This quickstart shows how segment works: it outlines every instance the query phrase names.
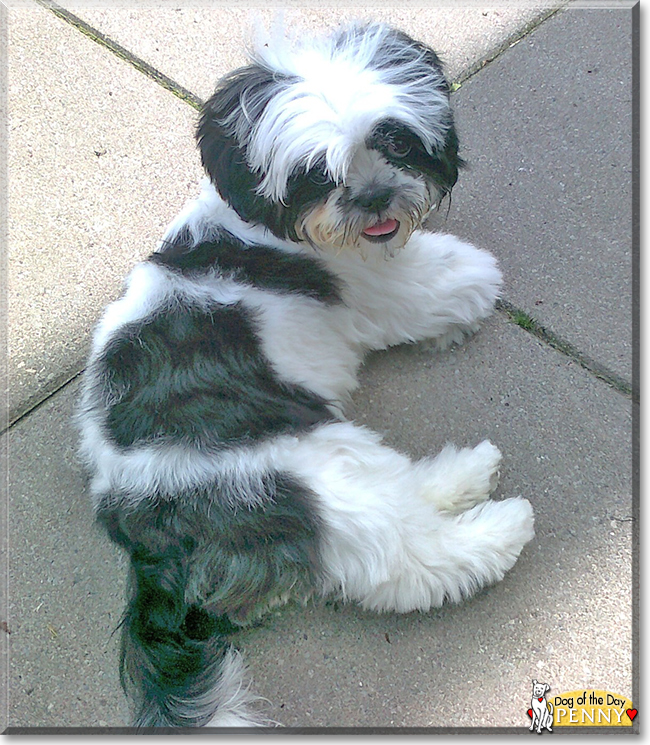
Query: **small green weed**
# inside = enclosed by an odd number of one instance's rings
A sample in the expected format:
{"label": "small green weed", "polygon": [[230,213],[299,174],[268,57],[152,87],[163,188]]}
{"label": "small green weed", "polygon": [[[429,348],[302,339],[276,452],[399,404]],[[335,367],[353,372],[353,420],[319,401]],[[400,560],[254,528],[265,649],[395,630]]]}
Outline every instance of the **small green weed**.
{"label": "small green weed", "polygon": [[533,318],[523,311],[516,309],[511,314],[512,321],[519,326],[527,331],[531,331],[535,330],[537,324]]}

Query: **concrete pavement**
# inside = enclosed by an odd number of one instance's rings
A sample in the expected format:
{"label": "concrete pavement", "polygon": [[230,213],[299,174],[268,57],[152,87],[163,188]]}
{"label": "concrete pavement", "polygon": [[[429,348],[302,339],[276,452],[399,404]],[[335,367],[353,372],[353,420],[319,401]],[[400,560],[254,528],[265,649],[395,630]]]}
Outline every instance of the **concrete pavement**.
{"label": "concrete pavement", "polygon": [[[364,8],[360,15],[388,20],[441,50],[451,79],[462,83],[453,95],[464,156],[467,160],[449,212],[433,215],[431,228],[453,232],[495,252],[505,273],[504,305],[473,340],[441,355],[419,345],[372,356],[363,372],[363,388],[354,401],[356,419],[384,433],[389,444],[416,457],[434,453],[449,440],[465,446],[489,437],[505,454],[498,497],[525,495],[535,507],[537,536],[504,581],[466,603],[425,614],[375,615],[337,604],[282,608],[235,640],[249,663],[255,691],[269,699],[267,714],[290,727],[524,727],[532,678],[548,681],[554,692],[600,687],[636,700],[638,686],[633,629],[635,507],[633,503],[632,302],[632,13],[629,4],[612,9],[553,9],[513,3],[486,8],[468,5],[425,9]],[[151,251],[165,226],[195,191],[200,172],[192,138],[195,109],[144,72],[139,59],[200,99],[206,97],[217,76],[239,63],[248,18],[235,9],[65,6],[79,21],[26,2],[8,13],[10,322],[9,415],[13,425],[2,437],[8,460],[9,574],[5,644],[9,649],[8,727],[121,727],[128,714],[118,685],[115,628],[121,613],[126,563],[94,525],[77,464],[70,416],[91,327],[133,263]],[[290,10],[291,22],[318,29],[354,14],[349,7]]]}

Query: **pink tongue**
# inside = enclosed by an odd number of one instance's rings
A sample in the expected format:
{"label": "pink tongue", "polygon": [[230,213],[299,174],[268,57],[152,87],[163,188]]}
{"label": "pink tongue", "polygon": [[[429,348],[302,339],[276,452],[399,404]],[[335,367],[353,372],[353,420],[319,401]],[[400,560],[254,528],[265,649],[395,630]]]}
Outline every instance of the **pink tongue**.
{"label": "pink tongue", "polygon": [[383,222],[374,225],[365,229],[363,232],[368,235],[373,236],[378,236],[387,234],[395,230],[397,226],[397,220],[393,219],[390,219]]}

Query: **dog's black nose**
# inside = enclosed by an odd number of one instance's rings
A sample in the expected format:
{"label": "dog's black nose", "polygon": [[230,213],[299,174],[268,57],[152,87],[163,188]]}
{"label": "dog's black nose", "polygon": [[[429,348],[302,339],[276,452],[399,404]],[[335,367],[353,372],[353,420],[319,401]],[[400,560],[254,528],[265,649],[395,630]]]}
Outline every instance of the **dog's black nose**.
{"label": "dog's black nose", "polygon": [[356,197],[355,201],[357,205],[368,212],[379,213],[389,207],[393,196],[393,190],[389,188],[375,188],[369,189]]}

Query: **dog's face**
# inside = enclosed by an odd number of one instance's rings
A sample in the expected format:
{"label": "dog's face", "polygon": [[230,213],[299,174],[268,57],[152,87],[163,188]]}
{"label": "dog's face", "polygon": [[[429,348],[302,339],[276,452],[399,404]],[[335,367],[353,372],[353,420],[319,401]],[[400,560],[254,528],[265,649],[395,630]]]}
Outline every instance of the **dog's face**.
{"label": "dog's face", "polygon": [[227,76],[204,107],[197,132],[204,166],[223,198],[248,222],[263,224],[277,236],[323,248],[355,248],[365,253],[379,246],[389,253],[402,247],[413,232],[455,184],[460,161],[446,83],[436,53],[402,33],[381,25],[348,27],[333,36],[292,49],[264,45],[250,65]]}
{"label": "dog's face", "polygon": [[533,698],[543,697],[548,690],[550,690],[549,684],[539,683],[535,680],[533,682]]}

